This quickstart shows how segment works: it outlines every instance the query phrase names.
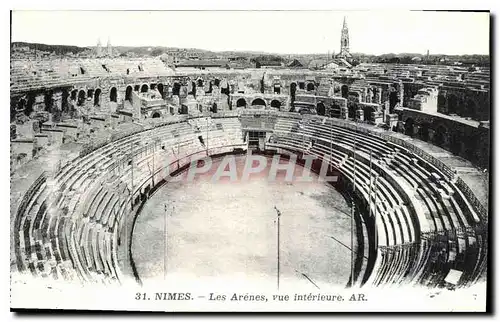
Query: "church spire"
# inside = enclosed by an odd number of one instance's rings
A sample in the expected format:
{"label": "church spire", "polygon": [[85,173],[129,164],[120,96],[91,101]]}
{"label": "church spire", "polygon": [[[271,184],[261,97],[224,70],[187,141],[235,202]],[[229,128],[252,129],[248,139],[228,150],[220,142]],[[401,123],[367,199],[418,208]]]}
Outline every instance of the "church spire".
{"label": "church spire", "polygon": [[112,57],[112,53],[113,53],[112,47],[110,39],[110,37],[108,37],[107,48],[107,55],[110,57]]}
{"label": "church spire", "polygon": [[99,57],[101,56],[102,52],[101,53],[102,47],[100,38],[98,38],[96,49],[96,56]]}
{"label": "church spire", "polygon": [[346,20],[346,18],[344,15],[343,26],[341,32],[341,46],[339,56],[341,58],[349,58],[351,57],[349,45],[349,33]]}

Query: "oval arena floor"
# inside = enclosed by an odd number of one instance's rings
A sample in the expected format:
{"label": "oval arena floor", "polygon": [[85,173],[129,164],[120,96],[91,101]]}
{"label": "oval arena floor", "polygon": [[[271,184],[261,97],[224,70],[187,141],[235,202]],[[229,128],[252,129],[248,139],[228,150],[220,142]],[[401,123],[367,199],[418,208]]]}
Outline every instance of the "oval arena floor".
{"label": "oval arena floor", "polygon": [[213,181],[212,177],[223,159],[214,160],[209,171],[188,182],[185,170],[183,179],[163,185],[146,203],[136,220],[132,240],[132,257],[141,281],[146,285],[165,281],[166,285],[176,286],[195,281],[204,285],[243,284],[250,287],[275,289],[277,281],[277,213],[274,206],[281,212],[280,221],[280,288],[301,287],[313,289],[328,285],[346,286],[350,275],[350,209],[344,197],[334,188],[317,175],[299,165],[295,165],[294,178],[302,175],[304,171],[314,178],[313,182],[286,181],[284,171],[278,172],[277,180],[271,182],[268,175],[272,159],[268,158],[267,167],[261,173],[251,175],[249,181],[241,177],[247,155],[235,156],[238,179],[232,182],[227,178]]}

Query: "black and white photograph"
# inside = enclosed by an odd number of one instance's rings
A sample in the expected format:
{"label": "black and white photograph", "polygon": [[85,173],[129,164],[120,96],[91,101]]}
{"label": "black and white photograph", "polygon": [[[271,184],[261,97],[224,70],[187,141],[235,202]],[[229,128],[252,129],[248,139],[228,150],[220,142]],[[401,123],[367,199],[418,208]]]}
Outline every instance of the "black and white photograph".
{"label": "black and white photograph", "polygon": [[10,309],[175,312],[486,312],[490,272],[491,127],[491,15],[489,11],[329,10],[111,10],[10,10]]}

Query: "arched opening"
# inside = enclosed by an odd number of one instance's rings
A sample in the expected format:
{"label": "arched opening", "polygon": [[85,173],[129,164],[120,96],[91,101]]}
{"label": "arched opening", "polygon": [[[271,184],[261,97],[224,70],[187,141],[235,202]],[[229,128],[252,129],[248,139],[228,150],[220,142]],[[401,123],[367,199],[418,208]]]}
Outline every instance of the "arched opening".
{"label": "arched opening", "polygon": [[238,99],[236,103],[236,107],[246,107],[247,105],[246,100],[242,98]]}
{"label": "arched opening", "polygon": [[185,105],[181,105],[180,112],[180,114],[188,114],[188,107]]}
{"label": "arched opening", "polygon": [[212,113],[217,113],[217,104],[214,102],[210,110]]}
{"label": "arched opening", "polygon": [[32,94],[31,93],[28,97],[27,103],[25,109],[24,108],[25,115],[30,116],[30,115],[33,111],[33,106],[35,102],[35,96]]}
{"label": "arched opening", "polygon": [[445,144],[445,139],[447,135],[447,129],[443,125],[439,125],[436,129],[435,131],[434,138],[434,144],[443,147]]}
{"label": "arched opening", "polygon": [[150,88],[151,90],[155,90],[157,86],[157,84],[150,84]]}
{"label": "arched opening", "polygon": [[448,113],[451,114],[456,114],[457,112],[458,103],[458,99],[456,95],[450,94],[452,95],[448,95],[447,102],[448,100]]}
{"label": "arched opening", "polygon": [[97,89],[94,94],[94,106],[100,106],[100,101],[101,89]]}
{"label": "arched opening", "polygon": [[197,82],[197,87],[203,87],[204,83],[203,85],[203,80],[202,79],[198,79]]}
{"label": "arched opening", "polygon": [[315,87],[314,83],[311,82],[307,84],[307,91],[314,91]]}
{"label": "arched opening", "polygon": [[78,98],[77,103],[78,106],[82,106],[85,102],[85,98],[86,98],[85,92],[84,90],[80,90],[78,94]]}
{"label": "arched opening", "polygon": [[76,89],[72,91],[71,90],[70,100],[74,101],[78,100],[77,99],[78,90]]}
{"label": "arched opening", "polygon": [[148,92],[149,89],[147,84],[143,84],[140,89],[141,94],[142,93],[144,93]]}
{"label": "arched opening", "polygon": [[213,83],[213,85],[219,87],[220,83],[220,80],[219,79],[215,79]]}
{"label": "arched opening", "polygon": [[94,90],[95,89],[88,89],[87,92],[87,98],[91,100],[92,98],[93,100]]}
{"label": "arched opening", "polygon": [[438,107],[445,107],[446,103],[446,97],[444,95],[440,94],[441,95],[438,95],[437,101]]}
{"label": "arched opening", "polygon": [[125,94],[125,100],[131,102],[132,102],[132,90],[133,92],[132,86],[127,86]]}
{"label": "arched opening", "polygon": [[409,136],[412,136],[413,134],[414,124],[414,120],[412,118],[408,118],[405,122],[404,126],[405,130],[405,134]]}
{"label": "arched opening", "polygon": [[253,100],[251,105],[254,106],[266,106],[266,104],[264,100],[259,98]]}
{"label": "arched opening", "polygon": [[180,92],[181,85],[179,83],[175,82],[173,86],[172,93],[173,96],[179,96]]}
{"label": "arched opening", "polygon": [[138,92],[140,89],[140,85],[135,85],[134,87],[134,91]]}
{"label": "arched opening", "polygon": [[392,88],[390,93],[389,96],[389,112],[392,113],[395,106],[396,106],[399,101],[399,97],[397,92],[396,89]]}
{"label": "arched opening", "polygon": [[193,81],[191,81],[191,90],[189,94],[194,96],[195,98],[196,96],[196,83]]}
{"label": "arched opening", "polygon": [[296,96],[297,84],[295,83],[291,83],[290,86],[290,95],[292,103],[294,101]]}
{"label": "arched opening", "polygon": [[279,110],[281,106],[281,105],[280,101],[276,100],[272,100],[271,103],[271,107],[274,108],[278,109]]}
{"label": "arched opening", "polygon": [[275,84],[273,90],[274,94],[280,94],[281,92],[281,86],[279,84]]}
{"label": "arched opening", "polygon": [[164,89],[164,85],[161,83],[159,83],[157,87],[157,89],[160,94],[163,100],[164,99],[165,99]]}
{"label": "arched opening", "polygon": [[326,111],[325,105],[321,102],[318,103],[316,108],[317,112],[318,115],[323,116],[325,115]]}
{"label": "arched opening", "polygon": [[348,97],[349,89],[347,85],[342,85],[341,88],[341,95],[342,97],[347,99]]}
{"label": "arched opening", "polygon": [[117,102],[117,89],[114,87],[112,87],[110,91],[110,102]]}
{"label": "arched opening", "polygon": [[49,112],[50,113],[52,112],[53,104],[53,92],[51,91],[46,91],[44,95],[45,111]]}
{"label": "arched opening", "polygon": [[476,116],[477,112],[477,108],[476,103],[472,100],[470,99],[466,101],[465,108],[465,116],[474,118]]}
{"label": "arched opening", "polygon": [[62,99],[61,108],[63,112],[68,112],[68,99],[70,95],[69,96],[68,90],[64,89],[62,92]]}
{"label": "arched opening", "polygon": [[460,134],[461,133],[454,133],[452,136],[450,144],[451,152],[456,155],[459,155],[461,151],[462,137]]}
{"label": "arched opening", "polygon": [[230,94],[230,88],[228,82],[225,80],[223,80],[220,85],[221,91],[220,89],[221,94],[224,94],[229,96]]}
{"label": "arched opening", "polygon": [[356,115],[355,116],[356,110],[356,105],[352,103],[349,102],[348,105],[348,118],[353,119],[354,119]]}
{"label": "arched opening", "polygon": [[162,115],[158,112],[154,112],[152,115],[152,118],[160,118],[161,116]]}
{"label": "arched opening", "polygon": [[429,141],[429,130],[430,124],[425,122],[421,124],[419,128],[419,132],[418,134],[420,139],[424,141]]}

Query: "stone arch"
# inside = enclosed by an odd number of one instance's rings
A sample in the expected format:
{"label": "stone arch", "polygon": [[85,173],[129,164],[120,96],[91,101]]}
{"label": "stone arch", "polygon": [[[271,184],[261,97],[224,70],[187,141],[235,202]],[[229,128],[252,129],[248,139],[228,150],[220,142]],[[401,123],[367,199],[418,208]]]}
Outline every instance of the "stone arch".
{"label": "stone arch", "polygon": [[69,107],[68,100],[68,99],[70,95],[67,89],[63,89],[61,98],[62,96],[61,108],[63,112],[67,112]]}
{"label": "stone arch", "polygon": [[251,104],[253,106],[259,105],[260,106],[266,106],[266,104],[264,100],[260,98],[257,98],[253,100]]}
{"label": "stone arch", "polygon": [[151,90],[155,90],[157,88],[157,84],[153,83],[152,84],[151,83],[149,87],[150,89]]}
{"label": "stone arch", "polygon": [[53,108],[53,91],[51,90],[44,92],[44,99],[45,107],[45,111],[51,113]]}
{"label": "stone arch", "polygon": [[79,90],[76,89],[72,90],[70,96],[70,100],[75,101],[77,100],[78,91]]}
{"label": "stone arch", "polygon": [[98,87],[98,90],[97,88],[94,94],[94,106],[100,106],[100,96],[102,91]]}
{"label": "stone arch", "polygon": [[476,102],[471,99],[469,99],[466,101],[465,108],[465,115],[463,116],[475,118],[474,117],[477,115],[477,106]]}
{"label": "stone arch", "polygon": [[246,107],[247,105],[247,103],[245,99],[243,98],[241,98],[237,100],[236,103],[236,107]]}
{"label": "stone arch", "polygon": [[346,85],[342,85],[341,88],[341,95],[342,97],[347,99],[349,94],[349,87]]}
{"label": "stone arch", "polygon": [[448,106],[447,110],[449,114],[456,114],[458,110],[458,98],[457,96],[453,94],[449,94],[447,98]]}
{"label": "stone arch", "polygon": [[78,92],[77,105],[80,106],[84,105],[86,97],[86,94],[84,90],[81,90]]}
{"label": "stone arch", "polygon": [[430,124],[427,122],[422,122],[419,127],[418,134],[419,138],[424,141],[429,141],[430,137],[429,136]]}
{"label": "stone arch", "polygon": [[446,138],[448,134],[448,129],[442,124],[437,124],[439,125],[435,126],[435,132],[433,140],[435,145],[443,147],[446,145]]}
{"label": "stone arch", "polygon": [[446,96],[442,95],[444,94],[439,94],[437,99],[437,103],[438,107],[442,107],[446,106]]}
{"label": "stone arch", "polygon": [[191,90],[189,94],[194,95],[192,96],[196,97],[196,83],[193,81],[190,82],[191,86]]}
{"label": "stone arch", "polygon": [[348,103],[347,107],[348,109],[348,118],[352,119],[356,118],[356,104],[349,102]]}
{"label": "stone arch", "polygon": [[92,98],[93,100],[94,93],[94,89],[88,89],[87,92],[87,98],[91,100]]}
{"label": "stone arch", "polygon": [[294,82],[290,84],[290,95],[292,102],[294,101],[296,96],[297,84]]}
{"label": "stone arch", "polygon": [[25,115],[29,116],[33,111],[33,106],[35,103],[35,95],[31,93],[28,95],[28,99],[24,110],[25,114]]}
{"label": "stone arch", "polygon": [[326,110],[325,106],[323,102],[318,102],[316,108],[317,114],[321,116],[325,116],[326,112]]}
{"label": "stone arch", "polygon": [[203,79],[199,78],[197,81],[197,87],[203,87],[204,85]]}
{"label": "stone arch", "polygon": [[462,146],[462,141],[463,139],[461,133],[460,133],[457,131],[451,135],[450,145],[450,149],[452,153],[456,155],[460,155]]}
{"label": "stone arch", "polygon": [[125,100],[131,102],[132,102],[132,94],[133,90],[132,86],[128,85],[130,86],[127,86],[125,93]]}
{"label": "stone arch", "polygon": [[112,87],[110,91],[110,102],[117,102],[117,91],[116,87]]}
{"label": "stone arch", "polygon": [[158,83],[157,88],[157,89],[160,94],[163,100],[165,98],[164,87],[165,86],[161,83]]}
{"label": "stone arch", "polygon": [[315,89],[315,84],[313,82],[309,82],[307,85],[307,91],[314,91]]}
{"label": "stone arch", "polygon": [[147,84],[143,84],[140,89],[141,94],[142,93],[144,93],[148,92],[149,88]]}
{"label": "stone arch", "polygon": [[160,118],[161,117],[161,113],[157,111],[156,111],[152,114],[152,118]]}
{"label": "stone arch", "polygon": [[389,96],[389,112],[393,114],[393,110],[399,101],[399,96],[397,90],[393,87],[392,86]]}
{"label": "stone arch", "polygon": [[172,95],[175,96],[179,96],[180,94],[181,85],[177,82],[174,82],[172,91]]}
{"label": "stone arch", "polygon": [[271,107],[275,108],[279,110],[281,106],[281,102],[278,100],[272,100],[271,103]]}
{"label": "stone arch", "polygon": [[413,118],[407,118],[404,125],[405,130],[405,134],[409,136],[413,136],[413,132],[415,124]]}

